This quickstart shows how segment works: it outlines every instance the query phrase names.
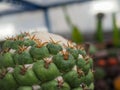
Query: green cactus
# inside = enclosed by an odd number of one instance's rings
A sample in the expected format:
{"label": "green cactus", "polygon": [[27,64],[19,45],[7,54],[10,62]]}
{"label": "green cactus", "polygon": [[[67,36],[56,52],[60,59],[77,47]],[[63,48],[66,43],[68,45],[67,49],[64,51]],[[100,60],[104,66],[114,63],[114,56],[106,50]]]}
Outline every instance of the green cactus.
{"label": "green cactus", "polygon": [[73,88],[79,87],[81,85],[79,84],[85,83],[85,76],[83,76],[84,72],[83,74],[81,70],[81,73],[78,72],[73,70],[74,71],[71,71],[67,73],[63,76],[64,80]]}
{"label": "green cactus", "polygon": [[41,88],[42,86],[42,90],[70,90],[70,89],[69,85],[65,82],[54,80],[49,82],[48,83],[42,84]]}
{"label": "green cactus", "polygon": [[2,48],[0,52],[0,90],[84,90],[88,89],[92,90],[94,89],[93,80],[94,80],[93,75],[92,68],[93,70],[93,61],[91,57],[87,55],[86,51],[81,47],[75,43],[72,42],[68,43],[68,46],[63,44],[59,43],[59,41],[54,41],[51,37],[50,40],[52,40],[47,42],[43,42],[39,39],[41,38],[36,38],[35,35],[31,35],[28,33],[23,34],[23,33],[19,35],[11,38],[7,38],[2,45]]}
{"label": "green cactus", "polygon": [[36,44],[34,40],[26,39],[25,41],[24,39],[23,45],[28,46],[34,46]]}
{"label": "green cactus", "polygon": [[86,65],[86,62],[83,58],[79,58],[76,62],[77,67],[82,68]]}
{"label": "green cactus", "polygon": [[60,51],[62,51],[62,46],[58,44],[59,42],[60,41],[56,42],[51,38],[49,39],[51,39],[50,43],[48,43],[46,47],[47,47],[51,55],[52,54],[56,54]]}
{"label": "green cactus", "polygon": [[113,29],[113,43],[115,47],[120,47],[120,42],[119,44],[120,40],[120,34],[119,30],[117,26],[116,19],[116,14],[114,13],[113,12],[112,17]]}
{"label": "green cactus", "polygon": [[75,88],[71,90],[84,90],[80,87],[79,88]]}
{"label": "green cactus", "polygon": [[58,69],[54,63],[50,63],[52,62],[48,60],[49,61],[45,61],[41,60],[37,62],[33,65],[33,69],[37,76],[40,80],[42,82],[53,80],[55,78],[60,75],[60,73]]}
{"label": "green cactus", "polygon": [[58,54],[54,56],[53,57],[53,61],[60,71],[65,72],[70,70],[74,67],[75,63],[74,57],[70,54],[66,53],[68,52],[63,52],[63,56],[62,54]]}
{"label": "green cactus", "polygon": [[15,90],[16,89],[18,85],[17,85],[16,81],[13,76],[12,73],[10,73],[6,71],[7,72],[4,71],[0,73],[5,73],[5,77],[4,75],[0,77],[0,86],[1,88],[0,89],[3,90]]}
{"label": "green cactus", "polygon": [[16,66],[14,70],[14,73],[13,74],[16,80],[19,85],[29,85],[38,84],[39,82],[39,81],[32,69],[29,69],[24,66]]}
{"label": "green cactus", "polygon": [[37,47],[33,47],[30,49],[30,53],[31,55],[34,59],[39,59],[37,60],[42,59],[48,56],[49,56],[49,52],[46,46],[44,46],[39,48]]}
{"label": "green cactus", "polygon": [[70,48],[67,48],[67,51],[72,54],[75,59],[77,59],[79,54],[78,50]]}
{"label": "green cactus", "polygon": [[6,40],[4,44],[2,46],[3,49],[9,48],[16,49],[18,48],[18,46],[16,42],[12,40]]}
{"label": "green cactus", "polygon": [[28,64],[33,63],[33,60],[29,52],[24,50],[28,48],[24,47],[20,47],[21,49],[14,54],[13,57],[15,64],[20,64],[20,65],[24,64]]}
{"label": "green cactus", "polygon": [[32,87],[28,86],[23,86],[21,87],[20,87],[16,90],[33,90]]}
{"label": "green cactus", "polygon": [[87,75],[85,77],[85,82],[88,87],[94,80],[94,77],[92,71],[89,71]]}
{"label": "green cactus", "polygon": [[11,67],[12,66],[13,67],[15,65],[13,60],[12,55],[10,52],[5,52],[7,53],[3,53],[0,57],[2,58],[0,58],[0,62],[2,67]]}
{"label": "green cactus", "polygon": [[103,43],[104,41],[104,36],[103,29],[103,25],[102,24],[104,23],[102,23],[104,16],[104,14],[103,13],[99,13],[95,16],[97,16],[97,28],[95,34],[95,40],[99,43]]}

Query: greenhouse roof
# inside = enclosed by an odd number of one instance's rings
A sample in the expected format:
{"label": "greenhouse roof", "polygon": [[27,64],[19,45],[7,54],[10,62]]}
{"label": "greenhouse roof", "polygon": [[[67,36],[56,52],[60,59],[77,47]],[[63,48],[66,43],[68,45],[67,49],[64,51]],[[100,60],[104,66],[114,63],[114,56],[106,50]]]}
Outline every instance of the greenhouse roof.
{"label": "greenhouse roof", "polygon": [[0,16],[12,14],[23,12],[27,11],[36,10],[43,9],[43,10],[53,7],[59,6],[72,4],[76,3],[80,3],[88,1],[92,1],[90,0],[0,0],[1,4],[0,2]]}
{"label": "greenhouse roof", "polygon": [[120,23],[119,25],[120,19],[120,12],[119,14],[120,8],[120,0],[0,0],[0,33],[4,34],[4,36],[8,35],[8,32],[11,36],[13,32],[16,33],[23,31],[32,30],[37,28],[37,30],[41,30],[45,31],[45,30],[52,33],[66,34],[71,33],[71,31],[70,27],[65,18],[65,11],[64,13],[65,8],[63,6],[67,7],[66,8],[66,12],[70,18],[73,24],[75,24],[79,29],[82,33],[94,33],[96,29],[96,13],[97,15],[100,11],[101,12],[105,14],[104,24],[103,28],[108,31],[110,31],[112,28],[112,19],[111,17],[112,13],[116,13],[117,23],[120,28]]}

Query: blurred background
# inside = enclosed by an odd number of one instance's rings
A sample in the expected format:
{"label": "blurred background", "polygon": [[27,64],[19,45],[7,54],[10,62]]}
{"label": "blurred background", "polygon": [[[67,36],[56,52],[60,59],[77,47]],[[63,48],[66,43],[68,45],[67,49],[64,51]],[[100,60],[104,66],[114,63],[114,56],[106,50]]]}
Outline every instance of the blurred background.
{"label": "blurred background", "polygon": [[120,0],[0,0],[0,40],[3,41],[5,37],[15,35],[21,32],[30,31],[28,32],[39,31],[49,31],[47,32],[58,34],[77,43],[83,43],[88,42],[90,43],[90,47],[89,51],[91,55],[92,55],[94,59],[95,77],[95,90],[120,90],[120,30],[119,32],[120,26]]}

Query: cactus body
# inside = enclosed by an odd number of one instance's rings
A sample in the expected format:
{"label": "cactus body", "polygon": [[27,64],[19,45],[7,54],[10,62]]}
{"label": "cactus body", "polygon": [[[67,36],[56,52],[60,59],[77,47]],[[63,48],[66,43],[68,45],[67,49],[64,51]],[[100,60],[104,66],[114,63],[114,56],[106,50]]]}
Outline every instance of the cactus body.
{"label": "cactus body", "polygon": [[2,48],[0,52],[0,90],[85,90],[87,89],[94,90],[93,79],[94,81],[92,69],[93,67],[93,62],[92,58],[88,57],[88,56],[83,46],[81,50],[81,48],[77,48],[79,47],[76,43],[72,42],[70,42],[58,36],[54,36],[53,34],[46,33],[48,34],[36,34],[22,33],[22,34],[15,37],[9,38],[7,38],[2,45]]}

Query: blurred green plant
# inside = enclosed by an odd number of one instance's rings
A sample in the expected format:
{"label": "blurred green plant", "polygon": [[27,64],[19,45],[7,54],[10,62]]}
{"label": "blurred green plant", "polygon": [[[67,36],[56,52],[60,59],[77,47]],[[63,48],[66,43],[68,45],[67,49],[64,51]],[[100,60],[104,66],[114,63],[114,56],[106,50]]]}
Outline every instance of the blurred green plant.
{"label": "blurred green plant", "polygon": [[97,16],[97,26],[95,36],[95,40],[99,43],[103,43],[104,41],[104,36],[102,24],[103,19],[104,15],[103,13],[98,13]]}
{"label": "blurred green plant", "polygon": [[72,28],[72,40],[77,43],[82,43],[84,41],[83,38],[83,37],[79,30],[77,26],[74,25]]}
{"label": "blurred green plant", "polygon": [[76,42],[77,43],[83,43],[84,41],[83,35],[82,34],[77,26],[73,24],[70,18],[70,17],[67,12],[66,7],[63,7],[63,11],[64,11],[65,18],[70,28],[72,33],[71,34],[72,41]]}
{"label": "blurred green plant", "polygon": [[95,72],[94,76],[96,80],[101,79],[103,79],[106,75],[106,73],[103,68],[99,67],[97,67],[95,68]]}
{"label": "blurred green plant", "polygon": [[97,51],[97,49],[94,44],[90,44],[89,51],[90,54],[92,55],[96,53]]}
{"label": "blurred green plant", "polygon": [[114,12],[112,15],[113,28],[113,43],[115,47],[120,47],[120,33],[116,23],[116,14]]}

